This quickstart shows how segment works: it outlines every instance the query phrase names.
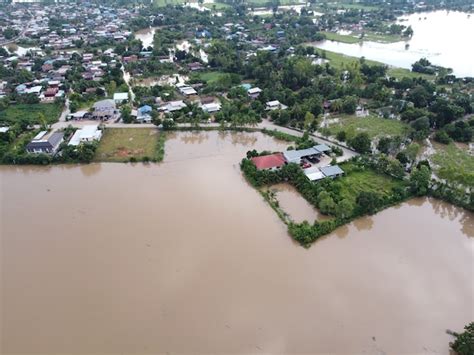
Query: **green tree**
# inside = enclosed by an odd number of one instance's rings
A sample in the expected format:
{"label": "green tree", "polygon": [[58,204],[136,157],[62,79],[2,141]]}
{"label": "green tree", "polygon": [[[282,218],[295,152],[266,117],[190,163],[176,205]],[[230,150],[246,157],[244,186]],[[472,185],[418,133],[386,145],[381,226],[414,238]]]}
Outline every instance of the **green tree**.
{"label": "green tree", "polygon": [[459,334],[457,333],[454,334],[456,338],[454,342],[450,344],[451,348],[459,355],[470,355],[474,354],[474,322],[472,322],[464,327],[465,331]]}
{"label": "green tree", "polygon": [[362,154],[370,153],[371,149],[371,141],[368,134],[365,132],[360,132],[362,133],[358,133],[355,137],[351,139],[349,143],[352,148],[358,152]]}
{"label": "green tree", "polygon": [[381,204],[382,200],[378,193],[371,191],[361,191],[358,195],[356,199],[357,208],[362,215],[367,213],[371,214],[374,213]]}
{"label": "green tree", "polygon": [[352,202],[351,202],[347,199],[342,199],[342,200],[338,202],[335,208],[335,213],[338,218],[342,218],[343,219],[348,218],[353,214],[354,206]]}
{"label": "green tree", "polygon": [[121,113],[121,117],[124,123],[132,123],[133,119],[132,115],[131,114],[131,108],[128,106],[123,106],[120,111]]}
{"label": "green tree", "polygon": [[427,166],[423,165],[418,168],[415,168],[412,172],[410,176],[410,188],[412,192],[418,196],[422,196],[427,194],[430,180],[431,176],[431,171]]}

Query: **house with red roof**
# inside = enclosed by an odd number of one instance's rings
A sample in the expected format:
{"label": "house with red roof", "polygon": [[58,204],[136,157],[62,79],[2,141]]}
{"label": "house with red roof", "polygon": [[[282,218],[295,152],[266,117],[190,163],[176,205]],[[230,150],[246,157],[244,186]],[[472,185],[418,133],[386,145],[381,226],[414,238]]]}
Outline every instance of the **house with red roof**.
{"label": "house with red roof", "polygon": [[252,157],[251,160],[258,170],[275,170],[280,168],[287,163],[282,153],[276,153],[274,154],[269,155],[254,157]]}

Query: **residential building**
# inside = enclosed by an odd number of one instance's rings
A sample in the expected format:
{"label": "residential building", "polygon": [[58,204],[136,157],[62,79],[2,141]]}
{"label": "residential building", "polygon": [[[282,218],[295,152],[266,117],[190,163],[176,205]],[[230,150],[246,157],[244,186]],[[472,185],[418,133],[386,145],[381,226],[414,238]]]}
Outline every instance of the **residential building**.
{"label": "residential building", "polygon": [[117,113],[115,101],[110,99],[105,99],[107,100],[102,100],[95,103],[93,106],[94,111],[93,112],[93,118],[103,120],[107,120],[115,117]]}
{"label": "residential building", "polygon": [[274,154],[268,155],[255,157],[251,158],[251,160],[258,170],[276,170],[280,168],[284,165],[286,164],[285,158],[284,157],[282,153],[276,153]]}
{"label": "residential building", "polygon": [[63,141],[64,133],[60,132],[56,132],[49,135],[48,136],[47,131],[43,131],[36,135],[31,142],[27,144],[26,149],[28,153],[40,154],[38,153],[50,154],[52,155],[56,153],[60,145]]}
{"label": "residential building", "polygon": [[172,101],[168,102],[163,106],[160,107],[160,110],[165,111],[163,112],[168,113],[178,111],[188,106],[181,100],[176,100],[178,101]]}
{"label": "residential building", "polygon": [[260,88],[256,87],[255,87],[247,90],[248,96],[254,99],[258,98],[258,97],[262,91]]}
{"label": "residential building", "polygon": [[280,109],[278,110],[283,110],[289,107],[285,105],[280,103],[278,100],[273,100],[275,101],[270,101],[266,103],[266,110],[275,110]]}
{"label": "residential building", "polygon": [[220,111],[221,107],[221,105],[222,104],[213,102],[213,103],[204,104],[200,107],[202,108],[204,112],[211,113],[217,112]]}
{"label": "residential building", "polygon": [[128,92],[122,92],[120,93],[115,93],[113,97],[113,99],[117,105],[118,104],[128,101]]}
{"label": "residential building", "polygon": [[98,125],[87,125],[77,130],[76,131],[70,140],[68,144],[69,145],[73,146],[77,146],[82,143],[89,142],[98,141],[101,139],[102,135],[102,131],[100,130],[99,129]]}

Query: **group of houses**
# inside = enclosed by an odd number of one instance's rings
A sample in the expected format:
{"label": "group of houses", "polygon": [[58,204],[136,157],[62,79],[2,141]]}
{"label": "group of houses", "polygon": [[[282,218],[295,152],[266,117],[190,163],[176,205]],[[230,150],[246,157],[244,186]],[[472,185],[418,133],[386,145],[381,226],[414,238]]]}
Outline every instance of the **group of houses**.
{"label": "group of houses", "polygon": [[296,150],[289,150],[282,152],[267,155],[252,157],[251,160],[258,170],[270,170],[275,171],[290,163],[298,164],[303,170],[307,178],[312,181],[317,181],[326,178],[335,178],[343,175],[344,171],[337,165],[328,165],[320,166],[324,155],[328,155],[331,151],[331,148],[324,144],[320,144],[306,149]]}
{"label": "group of houses", "polygon": [[[64,141],[64,132],[55,132],[41,131],[27,144],[26,149],[27,152],[33,154],[42,154],[55,155]],[[86,125],[81,128],[76,130],[68,142],[68,145],[76,147],[83,143],[88,143],[101,140],[102,135],[102,131],[100,130],[98,125]]]}

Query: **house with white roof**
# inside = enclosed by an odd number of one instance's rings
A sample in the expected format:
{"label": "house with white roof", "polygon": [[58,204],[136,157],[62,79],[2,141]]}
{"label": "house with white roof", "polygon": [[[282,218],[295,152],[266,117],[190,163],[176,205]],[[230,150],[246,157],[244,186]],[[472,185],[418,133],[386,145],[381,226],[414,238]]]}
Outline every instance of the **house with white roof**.
{"label": "house with white roof", "polygon": [[283,110],[289,107],[281,103],[277,100],[273,100],[266,103],[266,110],[275,110],[280,109],[278,110]]}
{"label": "house with white roof", "polygon": [[76,131],[70,140],[68,144],[69,145],[73,146],[77,146],[82,143],[89,142],[98,141],[101,139],[102,135],[102,131],[100,130],[98,125],[87,125],[77,130]]}
{"label": "house with white roof", "polygon": [[220,103],[212,102],[213,103],[202,104],[202,106],[201,107],[204,112],[208,113],[212,113],[220,111],[221,107],[221,105]]}
{"label": "house with white roof", "polygon": [[163,106],[160,107],[160,110],[166,112],[164,113],[168,113],[178,111],[188,106],[181,100],[176,100],[178,101],[172,101],[168,102]]}
{"label": "house with white roof", "polygon": [[246,90],[249,96],[250,97],[254,99],[258,97],[262,91],[260,88],[256,87]]}
{"label": "house with white roof", "polygon": [[113,100],[118,104],[128,101],[128,92],[122,92],[120,93],[115,93],[113,97]]}

